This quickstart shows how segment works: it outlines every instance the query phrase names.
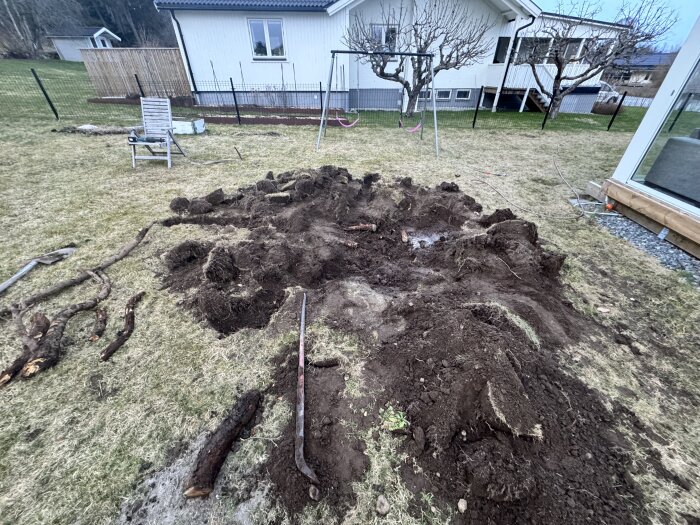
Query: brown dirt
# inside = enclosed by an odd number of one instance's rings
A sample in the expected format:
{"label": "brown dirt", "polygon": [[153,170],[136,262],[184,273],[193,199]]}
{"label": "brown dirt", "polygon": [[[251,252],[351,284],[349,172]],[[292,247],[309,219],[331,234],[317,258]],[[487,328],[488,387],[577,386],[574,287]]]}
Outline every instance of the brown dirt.
{"label": "brown dirt", "polygon": [[[564,257],[543,251],[535,226],[502,209],[489,216],[481,216],[481,206],[451,182],[432,189],[414,185],[409,178],[385,185],[375,173],[358,180],[342,168],[326,166],[316,170],[281,174],[274,183],[267,178],[218,204],[208,216],[173,217],[167,224],[227,225],[250,229],[249,237],[224,247],[189,240],[165,255],[171,273],[166,282],[175,290],[195,289],[184,304],[224,335],[246,327],[263,328],[283,303],[287,288],[298,285],[309,291],[309,320],[322,319],[333,328],[357,335],[366,350],[361,380],[367,398],[359,400],[347,396],[343,367],[307,368],[306,460],[321,478],[321,495],[340,515],[355,502],[351,483],[361,479],[368,465],[359,436],[382,425],[375,408],[389,405],[405,413],[410,423],[403,446],[421,469],[406,463],[401,470],[405,484],[417,495],[430,491],[441,505],[455,510],[459,498],[468,500],[467,512],[457,515],[458,523],[628,523],[645,520],[641,497],[628,472],[627,444],[613,428],[617,413],[608,411],[597,393],[561,371],[556,362],[557,351],[593,326],[565,301],[558,276]],[[267,469],[279,497],[293,515],[311,502],[308,483],[294,466],[292,421],[281,442],[271,450]],[[289,347],[274,364],[277,371],[273,391],[294,404],[296,383],[295,348]],[[376,231],[346,231],[347,226],[375,223]],[[271,189],[289,192],[289,203],[270,197]],[[212,260],[223,260],[222,269],[208,275]],[[527,322],[538,339],[533,338],[513,314]],[[375,406],[367,417],[357,407]],[[420,516],[420,497],[410,510]]]}

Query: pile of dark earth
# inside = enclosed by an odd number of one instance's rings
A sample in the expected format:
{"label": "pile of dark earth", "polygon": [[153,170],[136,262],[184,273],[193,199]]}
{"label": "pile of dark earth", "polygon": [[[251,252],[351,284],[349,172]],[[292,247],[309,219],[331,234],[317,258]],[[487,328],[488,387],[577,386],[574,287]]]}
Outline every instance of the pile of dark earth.
{"label": "pile of dark earth", "polygon": [[[321,319],[334,329],[351,333],[364,346],[362,356],[342,356],[340,367],[308,367],[306,381],[306,459],[320,479],[320,499],[336,510],[339,521],[356,504],[352,483],[363,479],[369,465],[361,435],[377,439],[383,431],[380,406],[402,411],[411,425],[398,433],[408,460],[399,467],[404,484],[416,495],[408,511],[419,517],[425,504],[421,493],[433,493],[433,504],[452,511],[457,523],[483,524],[646,523],[641,495],[629,472],[629,447],[615,428],[618,408],[607,409],[601,396],[559,368],[556,352],[595,326],[566,301],[558,276],[564,257],[542,250],[535,224],[516,218],[509,209],[483,215],[481,206],[451,182],[432,188],[414,185],[409,177],[385,184],[377,173],[355,178],[345,169],[326,166],[316,170],[283,173],[227,196],[221,190],[199,200],[175,199],[172,207],[179,212],[167,224],[218,225],[218,232],[247,228],[249,233],[215,245],[193,239],[173,248],[164,256],[170,271],[165,281],[173,291],[184,292],[184,306],[224,336],[243,328],[264,328],[285,302],[300,305],[299,286],[309,293],[308,320]],[[271,478],[275,494],[293,516],[315,502],[310,498],[309,483],[294,466],[292,415],[264,470]],[[269,391],[295,405],[296,361],[294,344],[275,358],[276,380]],[[364,398],[353,398],[346,390],[346,381],[359,359]],[[307,357],[312,361],[315,349],[310,339]],[[378,498],[385,488],[373,486]]]}
{"label": "pile of dark earth", "polygon": [[631,220],[625,217],[619,217],[597,216],[598,222],[615,235],[626,240],[639,249],[652,256],[657,258],[662,265],[672,270],[682,271],[686,273],[693,284],[700,287],[700,260],[678,248],[666,240],[662,239],[657,235]]}

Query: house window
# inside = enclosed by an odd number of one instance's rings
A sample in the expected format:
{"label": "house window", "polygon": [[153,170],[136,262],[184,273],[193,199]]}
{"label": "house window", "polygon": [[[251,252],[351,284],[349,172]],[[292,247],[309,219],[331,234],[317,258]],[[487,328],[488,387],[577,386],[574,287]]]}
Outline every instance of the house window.
{"label": "house window", "polygon": [[520,45],[517,53],[519,62],[536,63],[544,63],[549,50],[550,40],[551,39],[526,37],[520,39]]}
{"label": "house window", "polygon": [[580,48],[583,41],[582,39],[569,39],[565,46],[564,53],[564,58],[568,60],[569,59],[573,59],[577,57]]}
{"label": "house window", "polygon": [[398,26],[394,25],[380,24],[372,24],[371,27],[373,40],[377,51],[395,51],[396,49],[398,33]]}
{"label": "house window", "polygon": [[252,44],[254,58],[285,58],[285,53],[283,40],[282,19],[249,19],[249,26]]}
{"label": "house window", "polygon": [[433,92],[424,90],[420,92],[419,91],[418,99],[421,100],[425,99],[430,100],[431,98],[431,93]]}
{"label": "house window", "polygon": [[437,90],[436,93],[436,100],[451,100],[451,90]]}
{"label": "house window", "polygon": [[469,100],[471,97],[471,90],[466,89],[468,90],[457,90],[456,95],[456,100]]}
{"label": "house window", "polygon": [[509,37],[499,37],[495,54],[493,62],[495,64],[505,63],[510,39]]}

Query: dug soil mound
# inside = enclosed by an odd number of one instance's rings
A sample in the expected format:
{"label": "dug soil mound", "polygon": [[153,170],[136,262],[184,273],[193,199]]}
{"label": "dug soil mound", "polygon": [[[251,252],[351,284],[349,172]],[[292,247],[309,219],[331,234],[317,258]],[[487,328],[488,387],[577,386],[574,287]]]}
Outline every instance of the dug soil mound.
{"label": "dug soil mound", "polygon": [[[423,511],[421,493],[434,494],[433,504],[450,511],[458,523],[482,524],[537,523],[630,523],[644,520],[639,493],[628,474],[625,442],[613,427],[614,414],[580,381],[561,372],[555,361],[558,349],[578,338],[590,323],[565,301],[558,277],[564,257],[542,250],[535,224],[519,219],[508,209],[483,216],[480,205],[451,182],[427,189],[406,178],[387,184],[375,173],[356,178],[342,168],[329,167],[282,174],[221,198],[206,215],[188,211],[165,222],[225,226],[216,245],[191,239],[164,256],[170,272],[166,282],[175,291],[187,291],[185,305],[200,319],[224,335],[245,328],[263,328],[285,301],[300,299],[290,291],[301,287],[309,294],[308,318],[350,335],[361,342],[361,355],[338,355],[339,366],[313,366],[314,340],[309,340],[306,385],[306,459],[320,479],[320,497],[342,517],[356,502],[353,483],[362,480],[370,467],[363,436],[392,431],[403,441],[398,452],[406,458],[398,467],[403,482],[416,496],[408,511],[418,517]],[[271,452],[266,469],[282,502],[292,515],[315,502],[309,496],[309,483],[294,467],[293,421],[288,428]],[[277,368],[273,393],[295,403],[296,371],[293,345],[270,365]],[[250,234],[225,240],[228,229],[245,228]],[[386,413],[399,414],[387,427]],[[385,489],[372,486],[378,497]]]}

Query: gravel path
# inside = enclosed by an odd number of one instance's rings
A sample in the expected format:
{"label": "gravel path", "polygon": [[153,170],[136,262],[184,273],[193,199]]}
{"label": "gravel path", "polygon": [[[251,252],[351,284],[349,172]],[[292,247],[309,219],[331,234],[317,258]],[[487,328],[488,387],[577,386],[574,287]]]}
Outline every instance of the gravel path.
{"label": "gravel path", "polygon": [[700,260],[681,250],[665,240],[659,239],[657,235],[648,230],[626,217],[620,217],[598,216],[597,219],[600,224],[615,235],[626,240],[636,247],[658,259],[662,265],[670,269],[684,271],[689,273],[695,285],[700,287]]}

